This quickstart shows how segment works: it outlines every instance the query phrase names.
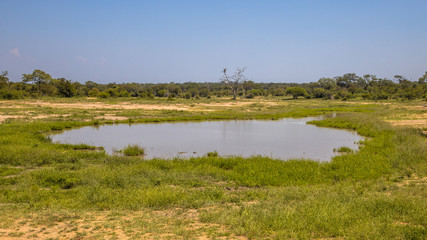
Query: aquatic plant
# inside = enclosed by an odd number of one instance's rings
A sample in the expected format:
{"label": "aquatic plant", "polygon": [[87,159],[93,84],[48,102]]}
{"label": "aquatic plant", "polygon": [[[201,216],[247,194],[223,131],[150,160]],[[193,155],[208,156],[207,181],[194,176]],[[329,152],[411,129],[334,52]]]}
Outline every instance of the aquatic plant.
{"label": "aquatic plant", "polygon": [[138,145],[134,144],[129,144],[124,148],[120,151],[126,156],[140,156],[145,154],[144,148],[143,148]]}

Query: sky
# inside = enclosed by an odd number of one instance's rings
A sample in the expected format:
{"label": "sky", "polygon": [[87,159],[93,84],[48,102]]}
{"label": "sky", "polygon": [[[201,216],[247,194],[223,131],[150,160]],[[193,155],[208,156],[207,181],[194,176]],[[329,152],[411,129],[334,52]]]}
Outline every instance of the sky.
{"label": "sky", "polygon": [[31,72],[35,69],[41,69],[56,78],[61,77],[82,83],[92,81],[100,83],[122,82],[156,83],[183,82],[219,82],[224,66],[233,71],[238,67],[246,67],[246,76],[256,82],[313,82],[322,77],[333,77],[347,73],[370,74],[390,78],[397,74],[416,82],[427,70],[427,0],[361,0],[353,1],[331,0],[205,0],[97,1],[0,0],[0,71],[8,70],[11,81],[21,81],[22,74]]}

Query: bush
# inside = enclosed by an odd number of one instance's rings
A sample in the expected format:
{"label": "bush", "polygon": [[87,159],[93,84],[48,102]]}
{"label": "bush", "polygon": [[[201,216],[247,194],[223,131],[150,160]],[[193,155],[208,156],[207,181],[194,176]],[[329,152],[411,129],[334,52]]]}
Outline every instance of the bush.
{"label": "bush", "polygon": [[169,93],[165,90],[160,90],[157,92],[157,96],[160,97],[165,97],[169,96]]}
{"label": "bush", "polygon": [[15,99],[19,99],[24,98],[24,95],[22,91],[17,91],[5,89],[1,89],[0,92],[0,98],[5,99],[10,99],[8,100]]}
{"label": "bush", "polygon": [[245,98],[254,98],[254,93],[252,92],[248,92],[250,93],[246,94]]}
{"label": "bush", "polygon": [[255,96],[261,96],[265,95],[265,93],[264,89],[254,89],[249,92],[251,93]]}
{"label": "bush", "polygon": [[284,96],[285,94],[285,93],[284,89],[278,88],[280,89],[276,89],[273,91],[273,95],[276,96]]}
{"label": "bush", "polygon": [[110,95],[109,94],[105,92],[101,92],[98,96],[101,98],[108,98]]}
{"label": "bush", "polygon": [[95,88],[94,88],[88,92],[88,95],[91,97],[98,97],[98,96],[100,93],[99,89]]}
{"label": "bush", "polygon": [[110,95],[108,96],[115,97],[116,97],[120,94],[118,93],[116,88],[110,88],[105,91]]}
{"label": "bush", "polygon": [[326,90],[322,88],[316,88],[313,90],[313,94],[314,98],[323,98]]}
{"label": "bush", "polygon": [[292,95],[294,99],[296,99],[300,96],[304,96],[304,97],[308,95],[308,94],[305,89],[304,89],[300,87],[288,87],[290,88],[286,89],[286,94],[290,94]]}
{"label": "bush", "polygon": [[121,97],[129,97],[130,95],[128,91],[124,90],[123,92],[122,90],[118,96]]}
{"label": "bush", "polygon": [[184,98],[189,99],[191,98],[191,93],[190,92],[186,92],[184,95]]}
{"label": "bush", "polygon": [[212,151],[214,152],[209,152],[205,155],[208,157],[218,157],[218,152],[216,151]]}
{"label": "bush", "polygon": [[324,92],[323,99],[333,99],[331,100],[335,99],[332,92],[329,90],[327,90]]}
{"label": "bush", "polygon": [[175,100],[173,96],[172,95],[172,94],[168,96],[167,101],[174,101]]}

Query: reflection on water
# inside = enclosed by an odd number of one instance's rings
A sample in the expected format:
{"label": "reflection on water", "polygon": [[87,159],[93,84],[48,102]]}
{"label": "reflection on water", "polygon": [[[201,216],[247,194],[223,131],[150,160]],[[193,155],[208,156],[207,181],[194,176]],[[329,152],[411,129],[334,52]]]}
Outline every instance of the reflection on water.
{"label": "reflection on water", "polygon": [[137,144],[145,148],[145,158],[169,158],[178,156],[183,157],[200,156],[216,150],[220,155],[238,155],[246,157],[253,155],[262,155],[280,159],[305,158],[322,161],[329,161],[334,154],[333,149],[345,146],[355,149],[359,148],[356,143],[363,139],[356,133],[338,129],[322,128],[307,124],[305,122],[319,118],[288,119],[290,118],[276,121],[260,120],[215,121],[197,122],[185,122],[165,123],[104,125],[97,127],[86,127],[70,130],[52,136],[53,141],[75,144],[84,143],[96,146],[103,146],[110,155],[114,149],[120,149],[129,144]]}

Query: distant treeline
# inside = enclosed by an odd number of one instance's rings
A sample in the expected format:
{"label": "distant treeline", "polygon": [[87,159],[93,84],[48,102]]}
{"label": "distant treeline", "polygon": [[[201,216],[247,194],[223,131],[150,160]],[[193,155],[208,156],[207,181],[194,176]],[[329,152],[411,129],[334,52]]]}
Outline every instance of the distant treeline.
{"label": "distant treeline", "polygon": [[[221,97],[226,96],[232,96],[232,92],[228,86],[220,82],[206,83],[187,82],[183,83],[160,83],[156,84],[148,83],[115,83],[101,84],[89,81],[83,84],[62,78],[53,78],[46,72],[39,70],[29,74],[22,74],[22,82],[13,82],[9,80],[7,70],[0,73],[0,98],[5,99],[37,98],[42,96],[73,97],[95,97],[104,98],[127,97],[152,98],[157,97],[180,98],[209,98],[213,96]],[[353,73],[346,74],[332,78],[322,78],[315,82],[305,83],[256,83],[252,81],[246,81],[239,83],[238,95],[243,98],[253,98],[257,96],[284,96],[290,94],[295,98],[302,96],[308,98],[339,99],[361,98],[374,100],[393,99],[427,99],[427,72],[417,81],[411,81],[402,76],[396,75],[393,80],[385,78],[379,78],[374,75],[357,76]]]}

